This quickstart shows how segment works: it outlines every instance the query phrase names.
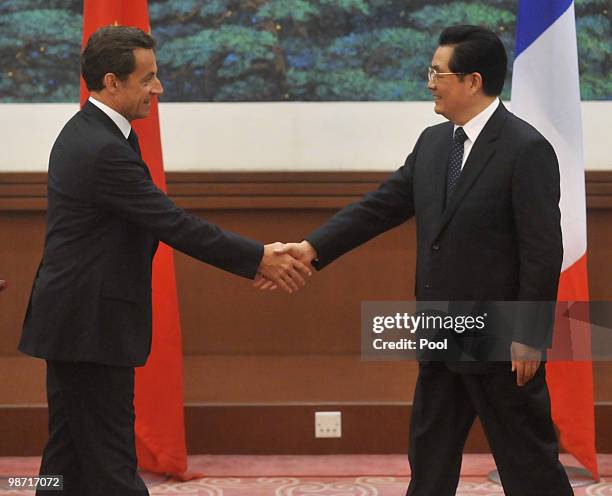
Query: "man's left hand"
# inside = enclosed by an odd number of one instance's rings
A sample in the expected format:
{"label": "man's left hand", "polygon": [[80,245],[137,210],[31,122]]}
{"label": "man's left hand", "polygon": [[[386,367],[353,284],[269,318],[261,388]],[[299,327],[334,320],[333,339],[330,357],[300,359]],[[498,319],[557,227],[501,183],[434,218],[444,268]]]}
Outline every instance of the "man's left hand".
{"label": "man's left hand", "polygon": [[512,372],[516,371],[517,379],[517,385],[521,387],[523,386],[533,378],[541,363],[542,355],[542,351],[519,342],[513,341],[511,347]]}

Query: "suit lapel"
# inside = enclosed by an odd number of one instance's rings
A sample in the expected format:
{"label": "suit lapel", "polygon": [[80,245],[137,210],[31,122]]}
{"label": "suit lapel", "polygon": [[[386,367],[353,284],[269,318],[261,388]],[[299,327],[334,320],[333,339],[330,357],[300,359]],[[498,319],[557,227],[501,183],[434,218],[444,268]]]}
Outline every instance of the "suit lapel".
{"label": "suit lapel", "polygon": [[145,170],[149,178],[152,178],[148,167],[142,159],[139,145],[137,141],[134,147],[125,137],[121,131],[109,116],[89,101],[86,101],[82,108],[83,112],[94,117],[96,119],[106,128],[119,139],[127,144],[137,153],[139,160],[138,165]]}
{"label": "suit lapel", "polygon": [[124,135],[111,118],[96,106],[87,100],[83,106],[82,111],[86,114],[93,116],[98,121],[113,134],[119,138],[123,140],[127,141]]}
{"label": "suit lapel", "polygon": [[[465,196],[474,184],[478,177],[494,155],[496,150],[495,143],[500,133],[508,113],[501,102],[498,108],[491,117],[484,127],[473,145],[451,197],[448,199],[446,208],[443,212],[438,228],[436,230],[436,238],[450,220]],[[443,193],[440,197],[444,198]]]}

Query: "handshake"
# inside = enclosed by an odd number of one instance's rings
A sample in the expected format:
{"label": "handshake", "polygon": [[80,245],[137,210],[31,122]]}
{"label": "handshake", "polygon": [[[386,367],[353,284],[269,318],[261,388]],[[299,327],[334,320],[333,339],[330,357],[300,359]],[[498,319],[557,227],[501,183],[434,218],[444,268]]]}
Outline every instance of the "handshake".
{"label": "handshake", "polygon": [[310,263],[318,257],[316,251],[308,241],[303,241],[299,243],[284,243],[278,242],[270,244],[264,246],[264,252],[253,286],[262,290],[274,290],[280,288],[290,293],[298,290],[300,286],[304,286],[306,282],[305,278],[312,275],[313,267]]}

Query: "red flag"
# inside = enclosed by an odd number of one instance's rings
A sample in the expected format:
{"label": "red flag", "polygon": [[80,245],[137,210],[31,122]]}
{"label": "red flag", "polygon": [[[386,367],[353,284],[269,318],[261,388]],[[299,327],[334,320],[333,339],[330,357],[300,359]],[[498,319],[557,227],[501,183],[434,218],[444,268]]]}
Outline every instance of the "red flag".
{"label": "red flag", "polygon": [[[151,354],[145,366],[136,370],[135,395],[136,422],[135,427],[138,467],[153,472],[168,473],[181,480],[197,477],[200,475],[187,473],[187,459],[184,426],[182,362],[182,349],[174,261],[171,248],[160,243],[153,265],[153,340]],[[121,25],[134,26],[150,33],[147,0],[84,0],[83,31],[83,47],[94,30],[107,25]],[[166,192],[166,185],[162,157],[157,99],[152,98],[149,117],[132,122],[138,135],[143,157],[157,186]],[[88,99],[88,92],[81,77],[81,105]]]}

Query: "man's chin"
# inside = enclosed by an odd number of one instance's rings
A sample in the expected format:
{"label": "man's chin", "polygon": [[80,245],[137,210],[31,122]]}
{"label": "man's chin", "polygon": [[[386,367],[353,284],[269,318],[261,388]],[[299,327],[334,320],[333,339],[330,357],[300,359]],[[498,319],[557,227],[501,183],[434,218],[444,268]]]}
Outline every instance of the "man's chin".
{"label": "man's chin", "polygon": [[136,119],[142,119],[147,118],[150,112],[148,108],[146,111],[143,111],[138,114],[135,118]]}

